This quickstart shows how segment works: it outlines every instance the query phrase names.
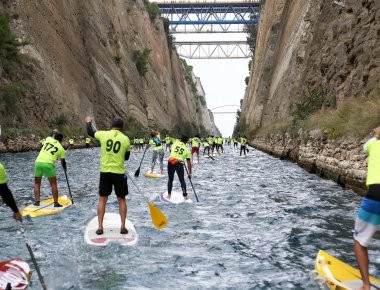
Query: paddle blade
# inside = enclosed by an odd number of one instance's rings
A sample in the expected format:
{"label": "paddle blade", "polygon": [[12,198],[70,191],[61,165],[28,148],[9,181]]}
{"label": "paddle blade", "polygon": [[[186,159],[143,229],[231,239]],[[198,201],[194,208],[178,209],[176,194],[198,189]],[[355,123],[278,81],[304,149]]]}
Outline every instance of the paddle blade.
{"label": "paddle blade", "polygon": [[136,171],[134,175],[136,177],[138,177],[140,173],[140,166]]}
{"label": "paddle blade", "polygon": [[147,203],[148,203],[152,221],[156,228],[160,230],[167,226],[168,222],[168,221],[165,215],[157,208],[151,203],[147,201]]}

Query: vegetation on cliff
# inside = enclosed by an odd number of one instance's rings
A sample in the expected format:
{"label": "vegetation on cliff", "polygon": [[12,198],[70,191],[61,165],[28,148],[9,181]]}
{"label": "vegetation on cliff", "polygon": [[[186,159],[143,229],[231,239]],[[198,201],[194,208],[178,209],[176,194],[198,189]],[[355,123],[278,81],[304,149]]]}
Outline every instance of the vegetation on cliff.
{"label": "vegetation on cliff", "polygon": [[196,85],[193,79],[192,75],[193,67],[187,64],[186,60],[182,58],[180,58],[180,60],[184,69],[185,77],[185,79],[187,83],[190,87],[191,88],[193,93],[195,94],[197,91]]}
{"label": "vegetation on cliff", "polygon": [[320,109],[322,106],[322,95],[315,94],[301,103],[297,104],[297,107],[292,116],[275,122],[268,126],[256,129],[246,132],[252,138],[255,136],[267,136],[275,134],[283,134],[288,133],[295,137],[297,136],[301,129],[305,132],[313,130],[320,130],[330,139],[349,137],[360,138],[364,137],[372,131],[372,129],[380,125],[380,116],[378,113],[380,109],[380,92],[373,97],[369,97],[365,99],[353,99],[345,101],[338,109]]}

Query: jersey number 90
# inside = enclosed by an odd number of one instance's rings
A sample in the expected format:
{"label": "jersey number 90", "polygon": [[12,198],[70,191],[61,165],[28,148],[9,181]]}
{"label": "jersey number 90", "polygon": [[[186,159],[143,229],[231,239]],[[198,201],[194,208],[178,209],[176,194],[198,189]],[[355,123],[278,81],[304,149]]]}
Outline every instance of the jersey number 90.
{"label": "jersey number 90", "polygon": [[106,145],[106,151],[109,152],[112,150],[116,155],[120,150],[121,146],[121,145],[120,141],[116,141],[115,143],[112,139],[108,139],[110,140],[107,140]]}

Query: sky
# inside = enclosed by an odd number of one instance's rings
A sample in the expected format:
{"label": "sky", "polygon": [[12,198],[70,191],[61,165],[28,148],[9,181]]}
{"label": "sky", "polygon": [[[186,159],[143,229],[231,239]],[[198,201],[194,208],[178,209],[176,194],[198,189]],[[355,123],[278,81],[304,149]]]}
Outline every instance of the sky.
{"label": "sky", "polygon": [[[193,66],[193,70],[196,76],[200,77],[203,86],[206,94],[206,100],[208,108],[212,109],[219,106],[230,105],[240,106],[240,99],[243,99],[246,86],[244,80],[249,74],[248,65],[249,59],[186,59],[187,63]],[[229,34],[176,34],[175,36],[177,41],[202,40],[218,39],[221,40],[246,40],[246,35],[237,33]],[[232,136],[232,134],[236,119],[236,114],[214,114],[215,123],[224,137]],[[226,107],[224,108],[216,109],[215,112],[236,112],[239,107]]]}

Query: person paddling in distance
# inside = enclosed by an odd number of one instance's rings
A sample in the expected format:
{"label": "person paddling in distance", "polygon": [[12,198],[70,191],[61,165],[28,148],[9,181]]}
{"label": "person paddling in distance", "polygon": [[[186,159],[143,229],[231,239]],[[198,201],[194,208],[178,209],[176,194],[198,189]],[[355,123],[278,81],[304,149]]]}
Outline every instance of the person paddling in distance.
{"label": "person paddling in distance", "polygon": [[162,176],[163,172],[163,159],[165,154],[160,138],[160,133],[156,131],[152,131],[151,134],[151,138],[148,143],[146,149],[147,151],[151,145],[153,147],[153,151],[151,169],[151,174],[153,174],[153,172],[156,162],[157,158],[159,158],[160,164],[160,173]]}
{"label": "person paddling in distance", "polygon": [[199,152],[201,140],[199,135],[194,135],[196,136],[192,138],[191,145],[192,146],[191,153],[191,160],[193,163],[193,156],[195,152],[197,155],[197,160],[199,164]]}
{"label": "person paddling in distance", "polygon": [[61,144],[64,136],[60,133],[56,133],[51,137],[47,137],[41,150],[35,162],[35,169],[34,173],[35,177],[34,187],[35,201],[34,206],[40,206],[40,192],[42,176],[47,177],[51,186],[54,203],[54,207],[62,207],[58,201],[58,191],[56,175],[55,168],[55,162],[59,157],[61,160],[61,164],[64,170],[67,170],[65,159],[65,151]]}
{"label": "person paddling in distance", "polygon": [[124,123],[122,119],[118,117],[113,118],[111,124],[111,130],[105,131],[98,131],[92,123],[92,117],[86,117],[87,134],[100,142],[101,150],[100,171],[99,194],[99,201],[97,209],[98,217],[98,228],[96,232],[97,235],[103,235],[103,221],[108,197],[114,188],[117,198],[119,206],[119,211],[121,219],[121,225],[120,234],[127,234],[128,232],[125,226],[125,222],[127,214],[126,194],[128,196],[128,187],[127,180],[125,175],[126,171],[124,167],[124,162],[129,159],[131,147],[129,138],[122,133]]}
{"label": "person paddling in distance", "polygon": [[368,190],[366,195],[363,199],[355,221],[354,242],[354,251],[363,282],[361,290],[370,290],[369,269],[369,261],[367,248],[376,232],[380,227],[380,145],[380,126],[374,129],[374,137],[367,141],[364,145],[364,150],[368,156],[368,164],[366,184]]}
{"label": "person paddling in distance", "polygon": [[241,136],[243,137],[240,137],[240,145],[241,143],[240,152],[240,156],[242,156],[242,152],[244,152],[244,156],[246,156],[246,152],[247,148],[246,149],[247,142],[247,138],[246,140],[245,136]]}
{"label": "person paddling in distance", "polygon": [[190,153],[186,145],[188,140],[188,136],[182,136],[180,140],[173,143],[171,150],[170,156],[168,160],[168,199],[170,199],[173,185],[174,175],[176,171],[180,181],[183,194],[185,200],[188,200],[186,188],[186,183],[184,177],[184,163],[186,158],[189,175],[188,176],[191,180],[192,172],[192,166],[190,160]]}

